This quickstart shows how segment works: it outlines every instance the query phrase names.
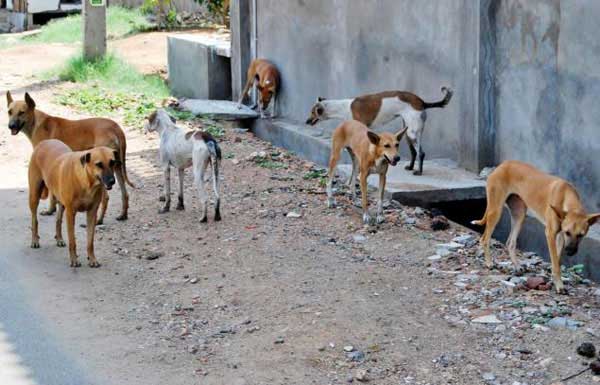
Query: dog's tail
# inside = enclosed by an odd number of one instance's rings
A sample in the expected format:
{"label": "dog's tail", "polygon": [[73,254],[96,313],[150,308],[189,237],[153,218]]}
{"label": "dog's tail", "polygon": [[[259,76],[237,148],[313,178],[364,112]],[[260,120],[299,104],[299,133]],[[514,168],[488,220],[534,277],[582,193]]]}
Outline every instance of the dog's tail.
{"label": "dog's tail", "polygon": [[437,108],[444,108],[450,101],[453,95],[453,90],[448,87],[442,87],[441,90],[445,95],[443,99],[437,102],[431,103],[424,102],[424,109]]}
{"label": "dog's tail", "polygon": [[471,224],[479,226],[485,226],[487,221],[487,210],[486,212],[481,220],[475,220],[471,221]]}
{"label": "dog's tail", "polygon": [[123,132],[119,127],[118,132],[118,141],[120,157],[122,174],[126,183],[133,188],[136,188],[134,184],[129,180],[126,168],[126,139]]}

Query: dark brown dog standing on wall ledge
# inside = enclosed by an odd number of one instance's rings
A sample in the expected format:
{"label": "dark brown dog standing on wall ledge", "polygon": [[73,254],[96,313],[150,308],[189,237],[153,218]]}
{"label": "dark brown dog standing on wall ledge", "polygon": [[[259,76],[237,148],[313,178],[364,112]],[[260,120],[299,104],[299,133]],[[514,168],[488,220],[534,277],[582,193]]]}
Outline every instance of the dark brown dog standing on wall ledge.
{"label": "dark brown dog standing on wall ledge", "polygon": [[62,221],[63,211],[66,215],[69,246],[70,267],[79,267],[80,263],[77,257],[74,225],[76,212],[87,212],[87,250],[89,267],[100,267],[94,253],[94,237],[98,207],[106,192],[103,190],[110,190],[115,182],[115,169],[119,170],[121,166],[117,152],[107,147],[98,147],[86,151],[74,152],[65,144],[57,139],[42,140],[35,148],[30,160],[28,173],[29,187],[29,203],[32,219],[32,237],[31,248],[40,248],[39,241],[37,211],[40,199],[45,199],[50,193],[58,202],[58,211],[56,219],[56,242],[59,247],[65,246],[62,234]]}
{"label": "dark brown dog standing on wall ledge", "polygon": [[[126,153],[126,138],[124,132],[117,123],[111,120],[102,118],[96,118],[77,120],[69,120],[49,115],[37,109],[35,102],[27,92],[24,101],[14,101],[10,92],[6,92],[9,120],[9,127],[12,135],[16,135],[21,131],[28,137],[34,148],[42,141],[48,139],[58,139],[75,151],[81,151],[101,146],[105,146],[117,151],[121,166],[115,170],[117,179],[121,190],[122,204],[122,211],[117,220],[127,220],[128,214],[129,198],[125,183],[135,187],[128,179],[125,163]],[[108,193],[105,193],[102,200],[102,208],[97,224],[102,224],[108,202]],[[54,197],[51,198],[48,210],[40,214],[45,215],[52,215],[56,210],[56,203]]]}
{"label": "dark brown dog standing on wall ledge", "polygon": [[247,81],[245,87],[240,96],[238,103],[239,109],[252,87],[255,83],[258,91],[258,106],[261,117],[265,117],[264,111],[268,109],[271,100],[273,100],[271,117],[276,117],[276,110],[277,94],[280,83],[280,75],[276,67],[270,62],[264,59],[255,59],[250,64],[247,75]]}
{"label": "dark brown dog standing on wall ledge", "polygon": [[493,260],[489,250],[489,243],[494,230],[502,214],[504,204],[509,208],[511,216],[511,231],[506,244],[515,269],[519,268],[516,253],[517,239],[528,209],[532,211],[535,216],[545,227],[545,233],[552,265],[552,272],[555,289],[559,293],[565,292],[561,276],[561,267],[560,260],[563,250],[570,256],[577,254],[579,244],[588,232],[590,226],[600,220],[600,213],[588,215],[574,186],[561,178],[547,174],[526,163],[518,161],[505,161],[489,175],[486,188],[487,206],[483,219],[471,222],[480,226],[485,226],[485,231],[481,238],[481,246],[485,254],[485,261],[488,268],[493,267]]}
{"label": "dark brown dog standing on wall ledge", "polygon": [[386,124],[400,117],[404,120],[404,123],[408,129],[406,135],[407,140],[411,154],[411,161],[404,169],[413,171],[417,155],[419,156],[419,165],[418,170],[414,171],[413,175],[422,175],[425,155],[422,149],[422,136],[427,115],[425,110],[433,108],[444,108],[451,100],[453,93],[450,88],[442,87],[441,91],[445,94],[443,99],[437,102],[429,103],[424,101],[419,97],[411,92],[399,91],[390,91],[365,95],[352,99],[329,100],[319,97],[311,110],[310,116],[305,124],[315,125],[318,121],[333,118],[345,120],[357,120],[372,129]]}

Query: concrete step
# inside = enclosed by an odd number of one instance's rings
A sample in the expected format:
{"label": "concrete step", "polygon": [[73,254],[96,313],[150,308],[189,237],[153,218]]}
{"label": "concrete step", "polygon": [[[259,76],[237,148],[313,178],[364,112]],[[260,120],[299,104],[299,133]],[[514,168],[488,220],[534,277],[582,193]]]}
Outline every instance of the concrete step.
{"label": "concrete step", "polygon": [[[424,172],[422,176],[414,176],[411,171],[404,170],[404,162],[397,166],[389,168],[386,189],[387,196],[408,205],[429,206],[441,203],[485,198],[485,181],[477,179],[477,175],[460,168],[452,161],[445,159],[424,161]],[[278,146],[286,148],[305,158],[323,166],[327,166],[331,147],[331,140],[328,131],[283,120],[276,120],[260,119],[255,122],[253,130],[256,135]],[[345,155],[337,171],[349,176],[351,168],[349,158]],[[378,186],[378,177],[374,175],[369,178],[369,185]]]}
{"label": "concrete step", "polygon": [[179,101],[179,107],[198,116],[205,116],[212,117],[216,119],[227,120],[236,120],[255,119],[260,115],[256,112],[243,104],[239,109],[237,103],[231,101],[219,100],[183,99]]}

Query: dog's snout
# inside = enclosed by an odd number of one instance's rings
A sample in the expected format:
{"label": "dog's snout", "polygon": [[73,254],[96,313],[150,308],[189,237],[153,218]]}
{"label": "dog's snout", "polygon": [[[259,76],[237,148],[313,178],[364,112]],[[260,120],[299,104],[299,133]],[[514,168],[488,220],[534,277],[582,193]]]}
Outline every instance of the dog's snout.
{"label": "dog's snout", "polygon": [[8,126],[10,130],[11,129],[17,129],[18,127],[18,125],[16,121],[10,121]]}
{"label": "dog's snout", "polygon": [[574,245],[576,246],[567,246],[565,249],[566,254],[569,256],[574,256],[578,251],[578,246]]}
{"label": "dog's snout", "polygon": [[394,158],[394,162],[396,163],[400,161],[401,160],[400,156],[395,156]]}
{"label": "dog's snout", "polygon": [[110,190],[115,183],[115,179],[114,175],[108,175],[103,177],[103,182],[106,188]]}

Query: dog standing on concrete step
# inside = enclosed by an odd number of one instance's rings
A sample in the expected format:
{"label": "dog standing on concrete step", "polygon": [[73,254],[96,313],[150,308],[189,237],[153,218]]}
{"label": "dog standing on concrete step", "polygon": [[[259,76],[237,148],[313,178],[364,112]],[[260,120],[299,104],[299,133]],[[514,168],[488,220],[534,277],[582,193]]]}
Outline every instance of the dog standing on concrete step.
{"label": "dog standing on concrete step", "polygon": [[367,179],[369,175],[375,173],[379,175],[379,187],[376,222],[381,224],[384,220],[383,211],[383,199],[385,190],[387,169],[389,165],[395,166],[400,160],[399,151],[399,144],[407,128],[395,134],[385,132],[378,134],[371,131],[363,124],[354,120],[350,120],[343,123],[334,130],[332,138],[332,146],[329,167],[327,187],[327,201],[328,207],[335,207],[335,201],[333,197],[332,185],[336,167],[342,151],[345,147],[352,160],[352,171],[348,182],[353,199],[355,195],[355,181],[358,173],[360,173],[360,184],[363,215],[363,222],[368,224],[372,221],[368,211],[367,187]]}
{"label": "dog standing on concrete step", "polygon": [[175,124],[175,120],[163,109],[159,109],[148,117],[148,121],[145,126],[146,133],[157,131],[160,136],[160,160],[164,173],[165,180],[164,195],[160,200],[164,198],[165,204],[158,213],[167,213],[170,209],[170,170],[171,166],[178,168],[179,182],[179,190],[177,210],[184,210],[184,169],[193,165],[194,179],[199,195],[202,207],[202,213],[201,222],[207,222],[207,212],[208,198],[204,187],[206,170],[210,164],[212,168],[213,187],[215,198],[215,221],[220,221],[219,171],[221,160],[221,150],[217,142],[209,133],[201,131],[191,131],[187,132]]}
{"label": "dog standing on concrete step", "polygon": [[87,250],[89,267],[95,268],[100,266],[95,256],[94,249],[94,237],[98,208],[107,190],[111,189],[115,182],[115,170],[121,169],[118,152],[110,148],[103,146],[84,151],[74,152],[64,143],[56,139],[42,140],[35,148],[30,160],[28,173],[29,187],[29,202],[32,218],[32,237],[31,248],[40,248],[39,241],[37,211],[40,199],[46,199],[50,193],[57,201],[59,206],[56,221],[56,233],[55,237],[57,246],[64,247],[65,243],[62,236],[62,221],[63,211],[66,215],[69,246],[70,267],[81,267],[77,254],[74,225],[76,212],[87,212]]}
{"label": "dog standing on concrete step", "polygon": [[[126,183],[133,187],[135,186],[129,181],[125,165],[126,153],[126,138],[124,132],[117,123],[109,119],[97,118],[77,120],[69,120],[49,115],[37,109],[34,99],[26,92],[24,101],[14,101],[10,92],[6,92],[9,120],[9,126],[12,136],[22,132],[27,136],[34,148],[43,140],[50,139],[58,139],[75,151],[87,150],[100,146],[106,146],[117,151],[120,165],[115,171],[121,192],[122,204],[122,212],[116,219],[120,221],[128,219],[129,196],[127,192]],[[108,203],[108,193],[105,193],[102,200],[101,211],[98,220],[98,224],[102,224]],[[56,210],[56,200],[51,196],[48,210],[40,213],[43,215],[52,215]]]}
{"label": "dog standing on concrete step", "polygon": [[254,59],[250,65],[247,74],[247,81],[245,87],[240,96],[238,103],[238,108],[241,108],[243,101],[247,97],[251,87],[255,84],[258,91],[258,106],[261,118],[265,117],[265,112],[268,108],[271,101],[273,99],[271,117],[276,117],[277,94],[280,83],[280,74],[276,67],[270,62],[264,59]]}
{"label": "dog standing on concrete step", "polygon": [[406,135],[411,155],[411,161],[404,169],[412,171],[418,154],[419,164],[418,170],[414,171],[413,175],[422,175],[425,155],[422,148],[422,136],[427,115],[425,110],[433,108],[444,108],[452,98],[453,93],[450,88],[442,87],[442,91],[445,95],[443,99],[437,102],[431,103],[424,102],[421,98],[412,93],[403,91],[390,91],[362,96],[352,99],[330,100],[319,97],[311,110],[310,116],[307,120],[306,124],[314,125],[321,120],[326,120],[332,118],[347,120],[353,119],[361,122],[369,128],[373,128],[384,125],[399,117],[403,119],[408,130]]}
{"label": "dog standing on concrete step", "polygon": [[511,216],[511,230],[507,243],[509,254],[516,270],[519,266],[516,257],[516,247],[517,239],[527,212],[529,208],[538,220],[545,225],[545,233],[552,265],[552,272],[555,289],[559,293],[565,292],[561,276],[561,267],[560,260],[563,250],[570,256],[577,254],[580,241],[584,238],[590,227],[600,219],[600,213],[588,215],[575,188],[565,180],[542,172],[529,164],[517,161],[505,161],[489,175],[486,188],[487,198],[487,207],[483,219],[471,222],[476,225],[485,226],[485,231],[481,238],[481,245],[484,251],[486,264],[490,269],[493,265],[493,260],[489,250],[490,239],[502,213],[503,204],[509,208]]}

